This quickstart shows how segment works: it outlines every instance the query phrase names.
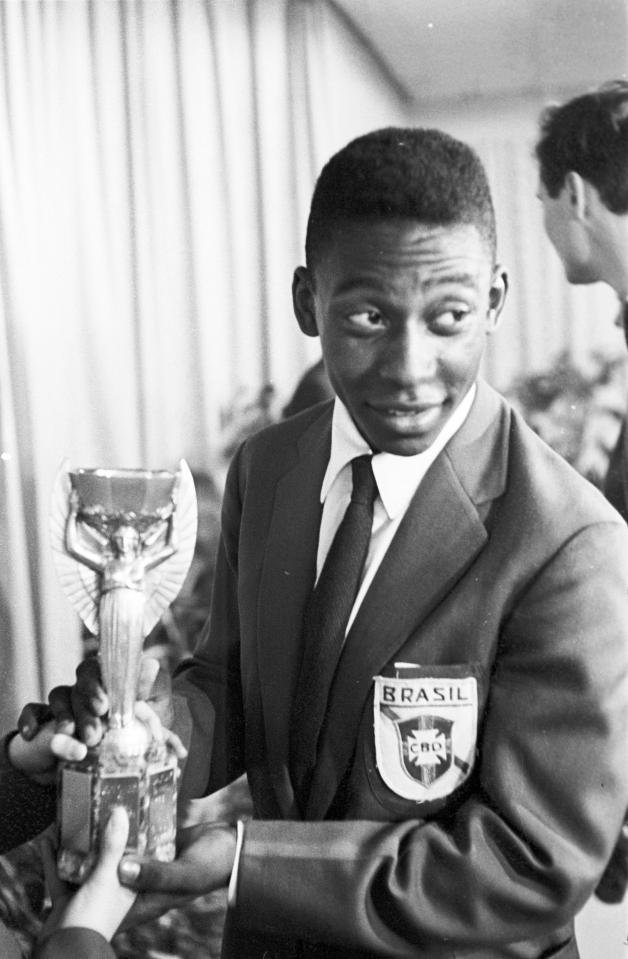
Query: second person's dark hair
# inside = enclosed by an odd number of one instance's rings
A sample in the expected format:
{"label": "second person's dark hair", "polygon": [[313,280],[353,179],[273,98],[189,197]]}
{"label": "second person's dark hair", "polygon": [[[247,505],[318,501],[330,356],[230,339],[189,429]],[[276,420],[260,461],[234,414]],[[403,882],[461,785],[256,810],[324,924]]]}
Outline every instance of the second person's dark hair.
{"label": "second person's dark hair", "polygon": [[567,173],[573,170],[595,187],[608,209],[617,214],[628,213],[628,81],[618,80],[603,85],[595,91],[581,95],[559,106],[549,106],[541,116],[541,135],[536,148],[541,180],[549,195],[555,199],[563,187]]}

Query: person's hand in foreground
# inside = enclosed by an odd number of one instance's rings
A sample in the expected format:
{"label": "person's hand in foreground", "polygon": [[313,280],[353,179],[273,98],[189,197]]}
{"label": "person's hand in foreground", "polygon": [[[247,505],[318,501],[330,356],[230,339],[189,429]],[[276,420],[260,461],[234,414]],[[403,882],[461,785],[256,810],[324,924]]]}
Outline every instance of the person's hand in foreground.
{"label": "person's hand in foreground", "polygon": [[120,806],[114,807],[102,835],[99,857],[93,870],[85,882],[78,890],[58,878],[53,843],[50,837],[44,838],[42,852],[47,883],[53,904],[52,910],[44,926],[41,939],[45,939],[57,929],[79,927],[94,930],[110,941],[137,897],[134,891],[121,885],[118,879],[117,868],[125,849],[129,828],[129,822],[126,810]]}
{"label": "person's hand in foreground", "polygon": [[[76,681],[72,686],[62,685],[50,690],[48,709],[56,721],[57,731],[72,734],[89,746],[98,745],[106,728],[105,718],[109,709],[109,700],[103,686],[98,660],[94,656],[80,662],[76,670]],[[149,656],[142,656],[137,695],[137,699],[147,701],[166,728],[171,724],[172,708],[169,681],[157,660]],[[18,722],[19,728],[36,724],[38,714],[43,707],[39,704],[28,704],[22,711]]]}
{"label": "person's hand in foreground", "polygon": [[50,717],[50,713],[44,705],[38,706],[31,704],[31,712],[26,720],[22,719],[17,733],[8,742],[7,753],[11,766],[37,782],[44,784],[54,782],[58,759],[69,761],[80,761],[86,754],[87,750],[84,744],[66,733],[56,732],[56,723]]}
{"label": "person's hand in foreground", "polygon": [[178,851],[176,860],[167,863],[136,857],[126,857],[120,864],[118,871],[121,882],[138,891],[170,894],[176,897],[193,898],[227,886],[230,879],[236,853],[236,827],[226,823],[202,823],[179,830],[177,842]]}
{"label": "person's hand in foreground", "polygon": [[[36,780],[42,782],[53,781],[56,759],[74,761],[82,759],[86,755],[85,745],[94,746],[102,739],[109,702],[101,683],[99,666],[94,658],[81,663],[77,669],[77,680],[74,686],[60,686],[51,691],[48,704],[30,703],[23,708],[18,721],[18,734],[9,742],[9,757],[11,764]],[[168,743],[180,761],[188,754],[179,737],[164,725],[166,719],[173,720],[169,681],[160,670],[158,661],[146,655],[142,660],[135,715],[148,729],[153,741]],[[39,751],[34,748],[38,743]]]}
{"label": "person's hand in foreground", "polygon": [[80,663],[76,671],[76,682],[71,686],[66,685],[55,687],[49,694],[49,705],[37,703],[29,703],[23,709],[18,720],[18,728],[24,737],[34,734],[40,724],[48,718],[53,718],[56,724],[57,731],[73,736],[90,746],[95,746],[100,740],[105,729],[104,720],[109,709],[109,700],[101,684],[99,665],[94,657]]}
{"label": "person's hand in foreground", "polygon": [[247,778],[243,776],[209,796],[188,803],[177,836],[178,855],[174,862],[166,863],[130,856],[123,858],[119,868],[119,875],[122,882],[141,893],[123,926],[125,927],[143,922],[196,897],[226,886],[230,880],[236,852],[236,820],[251,817],[253,809]]}

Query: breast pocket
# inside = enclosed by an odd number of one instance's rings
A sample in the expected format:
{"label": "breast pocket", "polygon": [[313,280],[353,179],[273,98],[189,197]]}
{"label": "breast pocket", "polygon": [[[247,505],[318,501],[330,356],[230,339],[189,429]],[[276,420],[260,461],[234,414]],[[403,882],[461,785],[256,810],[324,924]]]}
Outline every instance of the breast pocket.
{"label": "breast pocket", "polygon": [[480,705],[482,701],[482,669],[476,664],[455,664],[444,666],[422,666],[411,664],[397,664],[394,676],[374,676],[373,697],[373,734],[371,748],[367,750],[367,771],[372,789],[380,801],[388,799],[394,809],[401,803],[427,804],[420,814],[435,812],[445,804],[447,799],[460,791],[472,774],[476,762]]}

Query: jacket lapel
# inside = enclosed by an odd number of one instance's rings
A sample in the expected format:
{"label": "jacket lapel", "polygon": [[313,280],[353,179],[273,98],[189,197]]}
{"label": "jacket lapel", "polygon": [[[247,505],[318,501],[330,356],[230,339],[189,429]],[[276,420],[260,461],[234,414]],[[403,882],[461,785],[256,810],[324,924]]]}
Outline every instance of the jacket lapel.
{"label": "jacket lapel", "polygon": [[449,592],[486,543],[488,536],[477,508],[503,491],[506,473],[505,455],[497,455],[507,444],[497,442],[500,431],[499,400],[488,387],[479,387],[474,406],[465,424],[426,474],[376,574],[348,635],[331,691],[329,707],[307,811],[306,818],[323,818],[348,767],[355,744],[363,710],[373,679],[394,656],[410,635]]}
{"label": "jacket lapel", "polygon": [[303,610],[314,583],[321,511],[320,491],[329,456],[331,415],[331,406],[301,437],[294,460],[276,482],[270,526],[265,549],[258,596],[258,662],[269,773],[283,814],[287,816],[298,815],[288,771],[290,716],[301,656],[300,642]]}

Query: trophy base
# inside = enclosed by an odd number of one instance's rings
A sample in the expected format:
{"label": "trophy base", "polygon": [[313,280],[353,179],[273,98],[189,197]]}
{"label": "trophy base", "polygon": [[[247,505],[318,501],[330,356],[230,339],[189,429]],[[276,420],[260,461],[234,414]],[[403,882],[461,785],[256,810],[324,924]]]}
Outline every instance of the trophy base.
{"label": "trophy base", "polygon": [[108,821],[112,806],[123,805],[129,817],[129,834],[125,852],[162,861],[171,861],[175,856],[177,785],[179,773],[177,758],[168,746],[152,744],[140,757],[117,763],[101,746],[91,749],[81,762],[59,763],[57,813],[59,841],[57,863],[59,878],[79,885],[87,878],[97,859],[100,834]]}

